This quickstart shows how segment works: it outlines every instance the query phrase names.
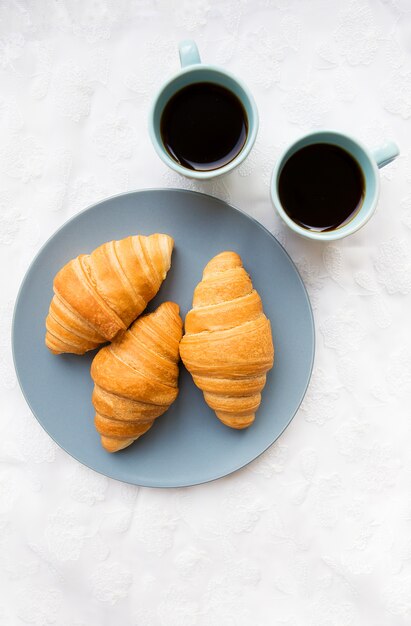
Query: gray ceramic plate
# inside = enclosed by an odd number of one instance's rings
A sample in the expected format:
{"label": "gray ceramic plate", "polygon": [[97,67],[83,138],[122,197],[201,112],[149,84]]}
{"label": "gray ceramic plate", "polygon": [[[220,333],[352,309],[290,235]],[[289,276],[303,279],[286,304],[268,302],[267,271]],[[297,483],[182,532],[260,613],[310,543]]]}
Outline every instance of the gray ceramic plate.
{"label": "gray ceramic plate", "polygon": [[[312,313],[305,288],[291,259],[272,235],[254,220],[225,203],[207,195],[181,190],[164,189],[134,192],[112,197],[89,208],[69,221],[48,240],[29,268],[18,295],[13,322],[13,355],[18,378],[27,402],[42,426],[61,447],[82,463],[110,477],[135,484],[154,487],[188,486],[222,477],[242,467],[257,457],[275,441],[292,419],[302,400],[310,378],[314,352],[314,331]],[[176,240],[171,269],[158,295],[149,305],[148,310],[153,310],[161,301],[172,300],[179,303],[183,317],[190,308],[194,288],[201,278],[203,267],[212,256],[224,250],[233,250],[239,253],[263,301],[265,312],[271,321],[275,347],[275,364],[268,376],[261,406],[253,426],[243,431],[235,431],[222,425],[205,403],[201,393],[194,385],[189,375],[181,365],[180,395],[168,412],[160,418],[148,433],[127,449],[116,454],[105,453],[93,425],[92,386],[89,370],[94,352],[81,357],[73,355],[52,356],[44,345],[44,323],[52,293],[52,279],[61,266],[80,253],[89,252],[103,242],[136,233],[149,234],[155,232],[169,233]]]}

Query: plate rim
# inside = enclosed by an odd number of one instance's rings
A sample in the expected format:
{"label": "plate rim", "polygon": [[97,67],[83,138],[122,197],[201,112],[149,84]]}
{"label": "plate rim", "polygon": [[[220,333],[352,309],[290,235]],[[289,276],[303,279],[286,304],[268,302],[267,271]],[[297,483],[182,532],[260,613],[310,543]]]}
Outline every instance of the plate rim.
{"label": "plate rim", "polygon": [[[292,422],[302,403],[311,380],[314,365],[316,350],[316,332],[312,307],[306,286],[295,263],[288,252],[271,231],[255,218],[233,204],[209,194],[200,191],[181,188],[167,187],[151,187],[140,189],[130,190],[105,197],[89,205],[64,221],[46,240],[41,246],[26,269],[14,302],[11,330],[11,342],[13,363],[20,390],[31,412],[41,427],[60,449],[78,462],[97,473],[122,483],[143,487],[159,489],[187,488],[216,481],[232,474],[246,467],[267,451],[282,435]],[[236,466],[228,472],[218,473],[212,477],[205,480],[188,481],[177,485],[171,484],[154,484],[147,481],[137,482],[117,477],[93,467],[79,458],[56,440],[43,424],[32,407],[21,381],[15,353],[15,327],[17,311],[21,295],[33,267],[38,258],[51,240],[70,223],[80,218],[82,214],[108,201],[124,196],[128,196],[151,191],[172,192],[181,192],[201,196],[205,196],[224,205],[246,217],[266,233],[281,249],[293,267],[304,294],[308,307],[309,317],[312,334],[312,345],[310,365],[306,383],[302,392],[295,410],[281,431],[259,453],[249,460]]]}

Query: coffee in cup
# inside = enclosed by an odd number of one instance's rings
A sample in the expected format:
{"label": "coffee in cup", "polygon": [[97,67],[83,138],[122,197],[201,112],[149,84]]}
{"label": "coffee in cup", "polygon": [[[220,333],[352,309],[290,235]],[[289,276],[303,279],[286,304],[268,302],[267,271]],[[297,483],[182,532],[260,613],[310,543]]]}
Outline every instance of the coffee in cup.
{"label": "coffee in cup", "polygon": [[149,118],[149,129],[154,148],[164,163],[180,174],[194,179],[205,180],[228,173],[243,162],[250,152],[256,139],[258,128],[258,112],[252,95],[246,86],[237,78],[222,68],[201,63],[196,43],[187,39],[179,44],[181,69],[177,74],[164,84],[154,99]]}
{"label": "coffee in cup", "polygon": [[281,171],[278,184],[279,198],[286,213],[294,222],[307,229],[319,232],[334,230],[343,226],[353,219],[360,209],[365,193],[365,180],[360,166],[351,154],[339,146],[328,143],[313,143],[302,148],[291,155],[284,165]]}
{"label": "coffee in cup", "polygon": [[295,232],[303,237],[320,241],[333,241],[354,233],[367,223],[374,213],[377,205],[380,183],[378,170],[394,160],[399,154],[398,146],[393,142],[388,142],[371,152],[356,139],[339,131],[318,130],[305,135],[287,147],[276,163],[273,172],[271,184],[271,196],[274,206],[282,220]]}
{"label": "coffee in cup", "polygon": [[248,121],[246,112],[240,100],[232,91],[221,85],[211,82],[197,82],[184,87],[172,96],[165,106],[161,118],[161,137],[164,145],[168,152],[175,161],[182,166],[197,171],[206,171],[215,170],[226,165],[238,156],[246,142],[248,129]]}

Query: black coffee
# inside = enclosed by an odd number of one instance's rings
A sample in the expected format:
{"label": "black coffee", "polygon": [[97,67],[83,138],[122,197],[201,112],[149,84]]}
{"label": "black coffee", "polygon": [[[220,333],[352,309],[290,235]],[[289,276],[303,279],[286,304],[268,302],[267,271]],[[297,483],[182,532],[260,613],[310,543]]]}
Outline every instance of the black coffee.
{"label": "black coffee", "polygon": [[218,169],[232,161],[239,153],[245,144],[247,133],[247,115],[239,99],[230,91],[214,83],[203,82],[190,85],[182,89],[171,98],[165,107],[161,119],[161,135],[163,143],[170,155],[181,165],[187,168],[198,171],[206,171]]}
{"label": "black coffee", "polygon": [[365,183],[361,169],[353,157],[346,151],[334,145],[318,143],[303,148],[291,156],[285,164],[280,174],[279,183],[279,195],[282,206],[291,219],[304,228],[316,231],[329,231],[342,226],[351,220],[358,211],[362,204],[365,188]]}

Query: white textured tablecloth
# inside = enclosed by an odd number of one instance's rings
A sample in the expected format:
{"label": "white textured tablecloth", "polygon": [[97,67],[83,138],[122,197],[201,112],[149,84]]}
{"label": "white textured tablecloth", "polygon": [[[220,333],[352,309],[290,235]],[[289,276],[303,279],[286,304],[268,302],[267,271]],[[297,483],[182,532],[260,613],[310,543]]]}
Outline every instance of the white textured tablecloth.
{"label": "white textured tablecloth", "polygon": [[[133,0],[0,0],[0,625],[73,626],[398,626],[411,624],[411,120],[411,6],[409,1],[271,0]],[[152,490],[121,484],[86,469],[60,450],[39,426],[25,404],[15,378],[10,349],[10,326],[14,299],[26,268],[41,245],[67,218],[106,195],[133,189],[166,186],[204,190],[227,200],[256,217],[280,239],[300,269],[312,298],[317,332],[317,351],[313,378],[303,406],[278,443],[252,465],[223,480],[190,489]],[[157,87],[178,68],[177,42],[184,37],[195,37],[204,61],[225,66],[246,80],[255,95],[261,116],[260,134],[251,156],[238,170],[219,181],[197,185],[169,171],[155,155],[147,133],[148,105]],[[351,132],[372,147],[387,138],[398,141],[403,156],[382,172],[382,193],[374,220],[355,236],[329,246],[302,241],[282,226],[269,201],[269,178],[278,150],[298,135],[316,127],[331,127]]]}

